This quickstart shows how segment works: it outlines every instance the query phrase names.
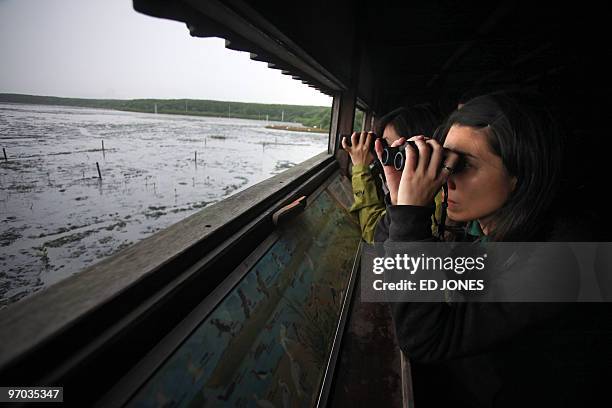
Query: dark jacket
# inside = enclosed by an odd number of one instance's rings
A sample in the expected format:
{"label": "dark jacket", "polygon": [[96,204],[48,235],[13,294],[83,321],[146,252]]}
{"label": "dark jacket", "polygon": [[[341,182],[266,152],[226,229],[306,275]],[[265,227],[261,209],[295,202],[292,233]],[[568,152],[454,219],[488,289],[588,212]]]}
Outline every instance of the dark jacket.
{"label": "dark jacket", "polygon": [[[419,408],[430,406],[476,407],[537,406],[588,406],[607,390],[612,370],[612,323],[609,304],[549,303],[413,303],[390,303],[399,346],[413,365],[413,376],[415,405]],[[433,208],[410,206],[390,206],[384,218],[379,222],[374,241],[391,243],[432,239],[430,221]],[[577,241],[566,227],[560,236],[552,230],[547,231],[549,241]]]}

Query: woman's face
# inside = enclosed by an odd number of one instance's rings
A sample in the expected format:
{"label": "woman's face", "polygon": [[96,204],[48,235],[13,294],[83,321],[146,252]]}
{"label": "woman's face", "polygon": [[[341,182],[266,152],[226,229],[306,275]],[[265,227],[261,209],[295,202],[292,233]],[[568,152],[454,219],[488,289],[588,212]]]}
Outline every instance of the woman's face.
{"label": "woman's face", "polygon": [[462,222],[478,220],[486,233],[488,228],[486,228],[493,219],[492,215],[507,201],[516,184],[516,178],[509,175],[500,157],[493,152],[488,142],[486,133],[482,130],[460,125],[453,125],[449,131],[443,147],[464,155],[465,165],[464,169],[450,176],[448,180],[448,205],[447,212],[450,219]]}
{"label": "woman's face", "polygon": [[384,130],[382,135],[383,139],[385,139],[389,146],[390,145],[393,144],[392,143],[400,138],[400,136],[396,131],[393,125],[391,124],[387,124]]}

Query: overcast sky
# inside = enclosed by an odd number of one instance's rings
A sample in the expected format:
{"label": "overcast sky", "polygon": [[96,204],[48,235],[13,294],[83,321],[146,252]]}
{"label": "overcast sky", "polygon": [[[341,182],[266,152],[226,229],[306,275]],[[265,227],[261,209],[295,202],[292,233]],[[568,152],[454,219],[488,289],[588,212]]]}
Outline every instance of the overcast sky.
{"label": "overcast sky", "polygon": [[131,0],[0,0],[0,93],[16,93],[70,97],[131,99],[136,98],[183,98],[331,106],[331,98],[273,69],[269,69],[266,63],[251,61],[248,54],[225,49],[223,38],[192,38],[184,23],[150,17],[133,11]]}

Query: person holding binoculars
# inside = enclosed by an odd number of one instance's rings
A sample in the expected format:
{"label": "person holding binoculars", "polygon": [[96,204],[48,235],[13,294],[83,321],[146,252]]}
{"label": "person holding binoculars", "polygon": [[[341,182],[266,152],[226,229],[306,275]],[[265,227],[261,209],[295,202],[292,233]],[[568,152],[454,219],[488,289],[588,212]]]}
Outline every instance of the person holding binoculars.
{"label": "person holding binoculars", "polygon": [[[560,193],[563,145],[557,123],[537,96],[522,92],[501,92],[475,97],[448,117],[434,139],[424,135],[401,138],[391,144],[391,148],[403,147],[405,154],[404,169],[398,169],[387,161],[384,171],[389,193],[385,198],[388,207],[375,232],[375,242],[384,242],[386,257],[395,256],[401,242],[452,240],[445,236],[433,236],[430,226],[430,218],[434,210],[434,198],[442,186],[447,186],[448,217],[455,221],[476,224],[481,232],[476,241],[527,243],[534,252],[529,262],[513,264],[505,276],[525,276],[534,284],[554,282],[551,292],[560,287],[567,299],[575,300],[580,286],[573,274],[562,274],[563,267],[578,264],[570,250],[547,252],[537,242],[580,241],[580,227],[572,228],[572,220],[579,216],[580,210],[572,207],[570,214]],[[545,302],[537,303],[509,301],[488,302],[389,302],[399,346],[409,359],[413,370],[415,403],[419,407],[419,396],[427,397],[425,406],[571,406],[587,401],[592,392],[606,388],[596,382],[606,376],[590,373],[587,382],[558,367],[574,367],[577,372],[611,369],[597,364],[597,350],[584,351],[577,333],[588,333],[583,305],[568,301]],[[384,144],[377,139],[375,149],[379,160],[383,161]],[[470,240],[468,234],[460,234],[459,240]]]}
{"label": "person holding binoculars", "polygon": [[375,229],[378,222],[385,214],[386,206],[383,199],[388,190],[386,188],[382,168],[379,161],[375,160],[374,143],[375,135],[380,135],[387,145],[392,143],[399,139],[401,135],[413,135],[422,134],[431,136],[438,124],[438,117],[428,105],[417,105],[415,106],[398,108],[383,116],[376,125],[376,133],[370,132],[354,132],[350,138],[342,137],[342,147],[349,153],[352,163],[352,182],[354,198],[354,205],[348,210],[358,216],[363,239],[369,243],[373,242]]}

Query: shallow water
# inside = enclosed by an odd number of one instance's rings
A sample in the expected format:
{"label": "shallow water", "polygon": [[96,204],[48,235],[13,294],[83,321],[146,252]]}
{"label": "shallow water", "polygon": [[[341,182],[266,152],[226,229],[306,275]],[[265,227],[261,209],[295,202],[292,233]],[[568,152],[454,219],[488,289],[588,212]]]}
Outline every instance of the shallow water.
{"label": "shallow water", "polygon": [[[285,170],[327,149],[327,135],[265,129],[263,121],[146,114],[97,109],[13,104],[0,104],[0,146],[6,149],[8,162],[0,154],[0,308],[63,279],[211,204]],[[99,163],[102,179],[98,177],[96,162]]]}

